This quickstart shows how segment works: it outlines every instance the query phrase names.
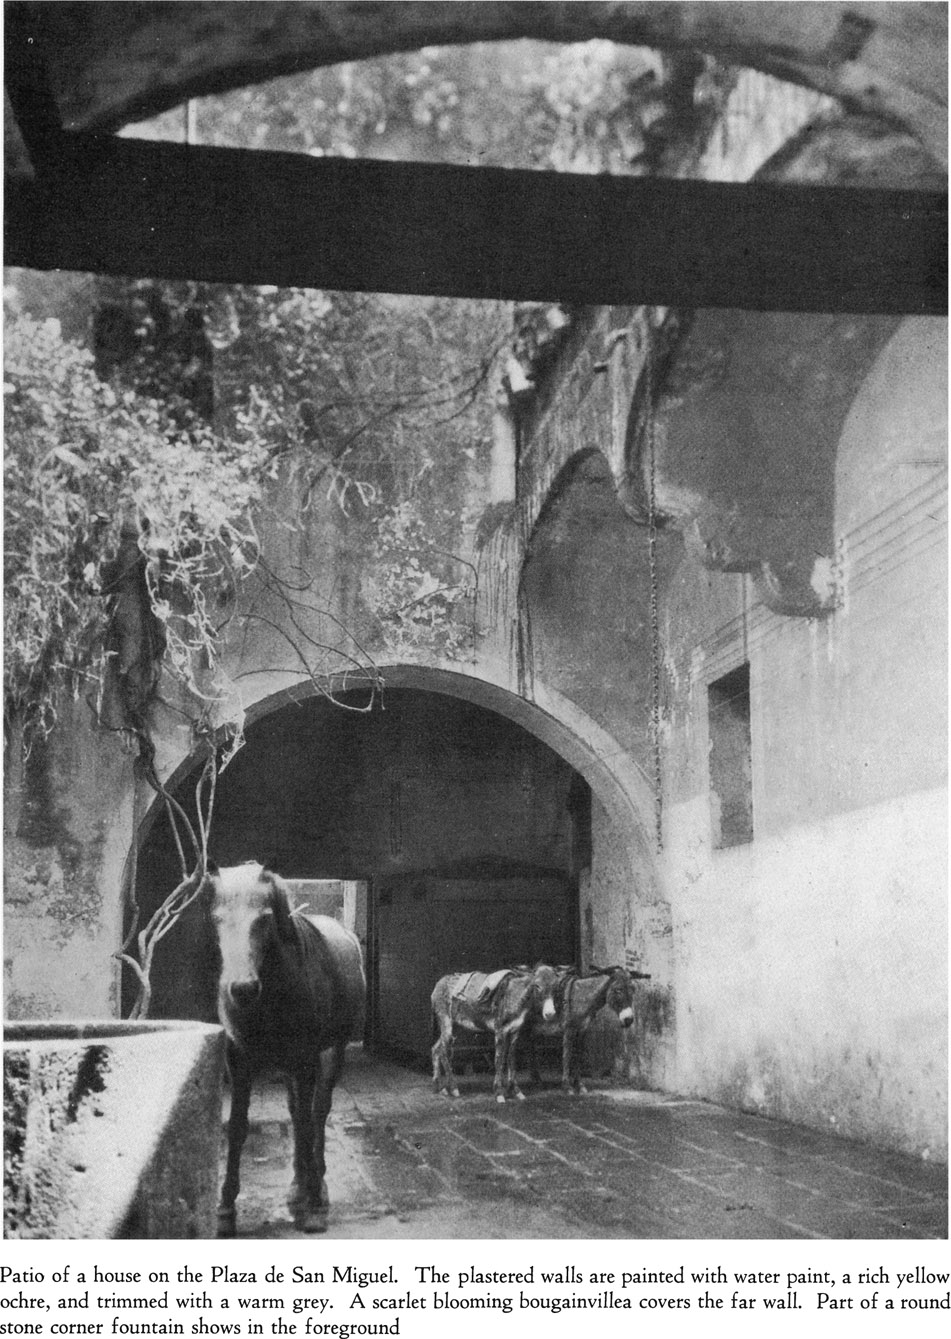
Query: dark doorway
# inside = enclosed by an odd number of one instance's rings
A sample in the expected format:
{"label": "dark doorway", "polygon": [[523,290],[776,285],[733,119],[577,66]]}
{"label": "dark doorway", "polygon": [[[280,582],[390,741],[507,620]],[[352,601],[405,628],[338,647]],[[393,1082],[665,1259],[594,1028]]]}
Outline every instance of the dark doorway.
{"label": "dark doorway", "polygon": [[[446,694],[393,687],[370,712],[348,711],[318,695],[284,704],[248,727],[246,744],[219,778],[209,854],[220,866],[258,859],[289,880],[363,881],[370,884],[366,946],[370,990],[369,1041],[392,1052],[421,1056],[429,1050],[429,995],[438,976],[448,970],[491,969],[544,958],[573,963],[578,955],[578,870],[590,861],[590,807],[587,784],[569,764],[533,734],[496,712]],[[200,904],[195,904],[161,944],[153,973],[153,1014],[157,1017],[214,1018],[217,963],[213,940]],[[167,822],[157,819],[139,855],[139,899],[146,916],[178,881],[175,850]],[[194,786],[188,777],[177,788],[178,800],[187,808]]]}

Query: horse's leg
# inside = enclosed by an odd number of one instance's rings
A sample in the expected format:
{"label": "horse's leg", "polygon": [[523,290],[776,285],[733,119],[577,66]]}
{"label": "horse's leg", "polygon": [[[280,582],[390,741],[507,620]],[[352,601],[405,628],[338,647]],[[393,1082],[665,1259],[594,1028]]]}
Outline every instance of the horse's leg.
{"label": "horse's leg", "polygon": [[296,1227],[304,1231],[322,1231],[326,1229],[326,1214],[322,1215],[322,1222],[312,1222],[312,1205],[319,1204],[321,1179],[317,1174],[315,1163],[315,1108],[320,1080],[320,1054],[297,1067],[288,1077],[288,1097],[293,1130],[293,1178],[287,1200],[288,1209]]}
{"label": "horse's leg", "polygon": [[229,1041],[227,1051],[227,1060],[231,1083],[230,1109],[227,1129],[228,1147],[226,1170],[219,1201],[217,1236],[222,1237],[234,1237],[236,1228],[236,1215],[235,1202],[240,1189],[239,1171],[240,1159],[248,1128],[248,1112],[251,1092],[252,1078],[251,1068],[244,1056]]}
{"label": "horse's leg", "polygon": [[313,1153],[313,1179],[311,1186],[306,1231],[321,1232],[326,1230],[330,1202],[326,1184],[326,1161],[325,1157],[326,1125],[331,1109],[334,1088],[344,1066],[346,1045],[345,1041],[336,1044],[333,1048],[329,1062],[318,1076],[314,1092],[313,1106],[314,1128]]}

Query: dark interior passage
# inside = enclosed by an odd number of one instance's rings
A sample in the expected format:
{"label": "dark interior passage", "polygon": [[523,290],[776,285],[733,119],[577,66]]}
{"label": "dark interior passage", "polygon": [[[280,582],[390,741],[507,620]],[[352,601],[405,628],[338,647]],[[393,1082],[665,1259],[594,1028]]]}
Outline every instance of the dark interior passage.
{"label": "dark interior passage", "polygon": [[[586,783],[562,758],[527,731],[497,713],[453,697],[412,689],[390,689],[370,713],[347,710],[318,696],[282,706],[248,727],[246,744],[220,776],[210,843],[211,858],[223,866],[258,859],[289,879],[362,880],[369,884],[369,921],[365,942],[370,990],[368,1039],[389,1049],[422,1054],[429,1046],[428,998],[437,975],[447,970],[490,969],[541,958],[576,960],[578,872],[590,861],[590,808]],[[153,1016],[213,1018],[218,957],[203,905],[196,903],[161,944],[153,972]],[[177,857],[166,820],[159,818],[139,853],[139,899],[146,916],[178,881]],[[186,779],[177,796],[187,808],[195,785]]]}

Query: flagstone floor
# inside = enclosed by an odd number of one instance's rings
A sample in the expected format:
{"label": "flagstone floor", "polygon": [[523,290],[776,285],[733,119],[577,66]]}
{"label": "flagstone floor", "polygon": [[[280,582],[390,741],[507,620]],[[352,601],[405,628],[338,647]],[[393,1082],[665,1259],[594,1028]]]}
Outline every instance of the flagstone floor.
{"label": "flagstone floor", "polygon": [[[466,1078],[459,1100],[436,1096],[424,1073],[372,1058],[353,1047],[328,1126],[328,1183],[331,1205],[327,1237],[458,1239],[526,1238],[815,1239],[938,1239],[947,1237],[947,1168],[796,1126],[748,1115],[703,1102],[595,1083],[587,1097],[567,1097],[553,1083],[521,1102],[495,1103],[486,1074]],[[288,1220],[283,1200],[289,1178],[291,1135],[283,1088],[275,1082],[254,1095],[251,1128],[242,1164],[238,1236],[265,1238],[301,1236]]]}

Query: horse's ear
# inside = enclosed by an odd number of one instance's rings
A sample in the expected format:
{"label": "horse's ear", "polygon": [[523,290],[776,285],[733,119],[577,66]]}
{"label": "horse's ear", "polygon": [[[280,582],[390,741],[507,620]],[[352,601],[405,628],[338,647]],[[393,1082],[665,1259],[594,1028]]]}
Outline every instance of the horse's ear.
{"label": "horse's ear", "polygon": [[289,890],[283,880],[271,871],[267,871],[266,876],[270,883],[269,904],[274,916],[277,932],[280,939],[288,941],[294,939],[294,932],[291,919],[292,915]]}

